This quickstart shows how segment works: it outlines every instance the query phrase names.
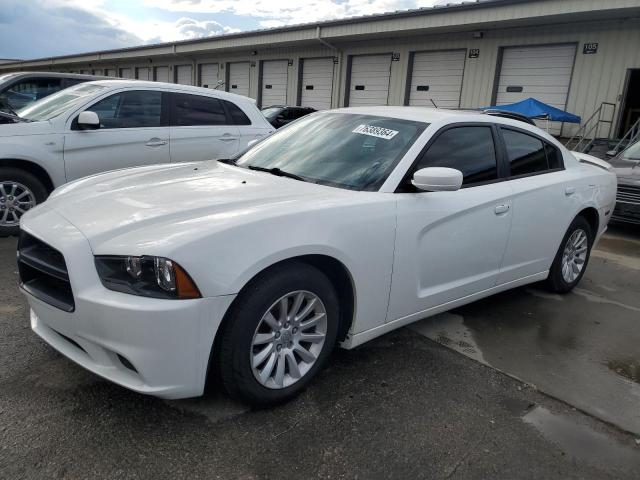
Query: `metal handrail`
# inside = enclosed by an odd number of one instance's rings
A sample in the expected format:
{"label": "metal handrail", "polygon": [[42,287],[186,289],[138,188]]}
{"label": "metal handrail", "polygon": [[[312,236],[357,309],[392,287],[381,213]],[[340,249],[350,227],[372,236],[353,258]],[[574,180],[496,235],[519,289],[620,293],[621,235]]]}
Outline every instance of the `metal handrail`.
{"label": "metal handrail", "polygon": [[[596,140],[597,134],[601,123],[609,123],[609,128],[607,138],[611,137],[611,131],[615,114],[616,104],[609,102],[601,102],[600,106],[592,114],[581,126],[577,133],[564,144],[568,148],[571,143],[577,140],[576,144],[571,149],[575,151],[584,152],[590,150]],[[613,107],[611,118],[609,120],[603,119],[603,110],[605,106]],[[588,142],[583,146],[583,142]],[[592,123],[595,118],[596,122]]]}
{"label": "metal handrail", "polygon": [[624,144],[625,147],[635,142],[640,136],[640,117],[636,121],[619,141],[612,150],[608,151],[606,155],[614,156],[620,151],[620,147]]}

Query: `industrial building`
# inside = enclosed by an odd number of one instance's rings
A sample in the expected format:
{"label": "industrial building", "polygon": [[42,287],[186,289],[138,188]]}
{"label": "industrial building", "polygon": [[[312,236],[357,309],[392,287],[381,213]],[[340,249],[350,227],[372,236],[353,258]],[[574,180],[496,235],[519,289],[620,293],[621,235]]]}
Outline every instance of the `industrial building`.
{"label": "industrial building", "polygon": [[[591,118],[593,136],[620,138],[640,116],[640,0],[480,0],[473,2],[218,36],[200,39],[0,64],[0,72],[26,70],[80,72],[196,85],[221,89],[255,98],[259,106],[294,104],[322,109],[346,106],[375,105],[412,105],[448,108],[473,108],[510,103],[531,97],[581,116],[584,124]],[[558,124],[549,126],[551,133],[569,137],[578,131],[578,125]]]}

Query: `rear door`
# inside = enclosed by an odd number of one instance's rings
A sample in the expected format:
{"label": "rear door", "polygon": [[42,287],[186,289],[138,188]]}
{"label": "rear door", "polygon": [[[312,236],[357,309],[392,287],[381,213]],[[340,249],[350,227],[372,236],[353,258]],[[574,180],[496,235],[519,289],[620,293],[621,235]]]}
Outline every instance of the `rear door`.
{"label": "rear door", "polygon": [[82,130],[77,127],[75,116],[65,137],[64,157],[67,180],[71,180],[97,173],[121,168],[169,162],[169,128],[163,118],[162,92],[150,90],[133,90],[113,94],[83,109],[95,112],[100,119],[100,128],[93,130]]}
{"label": "rear door", "polygon": [[578,183],[572,184],[572,175],[564,169],[561,153],[559,149],[528,131],[509,126],[499,128],[505,151],[505,158],[509,168],[507,181],[513,192],[513,227],[501,270],[499,283],[504,283],[544,272],[549,269],[562,238],[572,219],[575,208],[571,205],[577,192]]}
{"label": "rear door", "polygon": [[230,158],[238,151],[240,144],[240,134],[238,126],[230,124],[225,107],[220,99],[208,96],[179,93],[171,93],[170,137],[171,145],[170,154],[172,162],[183,162],[213,159]]}

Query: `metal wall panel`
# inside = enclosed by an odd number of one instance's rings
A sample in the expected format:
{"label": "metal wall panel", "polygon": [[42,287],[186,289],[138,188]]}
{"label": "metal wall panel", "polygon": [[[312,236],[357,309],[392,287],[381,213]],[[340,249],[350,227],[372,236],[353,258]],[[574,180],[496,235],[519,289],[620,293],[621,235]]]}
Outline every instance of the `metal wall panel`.
{"label": "metal wall panel", "polygon": [[389,91],[391,72],[391,54],[384,54],[382,55],[364,55],[354,56],[351,58],[350,75],[350,81],[348,101],[348,106],[372,106],[387,105],[389,98]]}
{"label": "metal wall panel", "polygon": [[456,50],[454,51],[419,52],[413,54],[411,69],[411,80],[408,101],[408,105],[415,106],[436,106],[440,108],[456,108],[460,107],[460,101],[465,64],[466,50]]}
{"label": "metal wall panel", "polygon": [[334,62],[333,57],[327,57],[325,58],[310,58],[302,60],[302,72],[300,96],[300,105],[317,109],[317,110],[330,109],[332,105],[334,73]]}

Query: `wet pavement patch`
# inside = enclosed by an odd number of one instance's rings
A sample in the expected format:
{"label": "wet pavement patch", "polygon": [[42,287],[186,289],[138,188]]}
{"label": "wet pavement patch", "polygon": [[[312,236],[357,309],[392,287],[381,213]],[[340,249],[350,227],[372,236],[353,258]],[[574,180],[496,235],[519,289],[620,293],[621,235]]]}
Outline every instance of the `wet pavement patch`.
{"label": "wet pavement patch", "polygon": [[533,426],[547,439],[558,446],[563,452],[581,462],[597,464],[606,464],[625,471],[638,471],[640,467],[640,452],[636,446],[631,444],[625,444],[601,432],[595,430],[587,425],[580,424],[565,416],[556,414],[541,406],[537,406],[522,417],[524,422]]}
{"label": "wet pavement patch", "polygon": [[622,377],[633,381],[640,384],[640,361],[626,360],[612,360],[608,362],[608,367],[613,371]]}

